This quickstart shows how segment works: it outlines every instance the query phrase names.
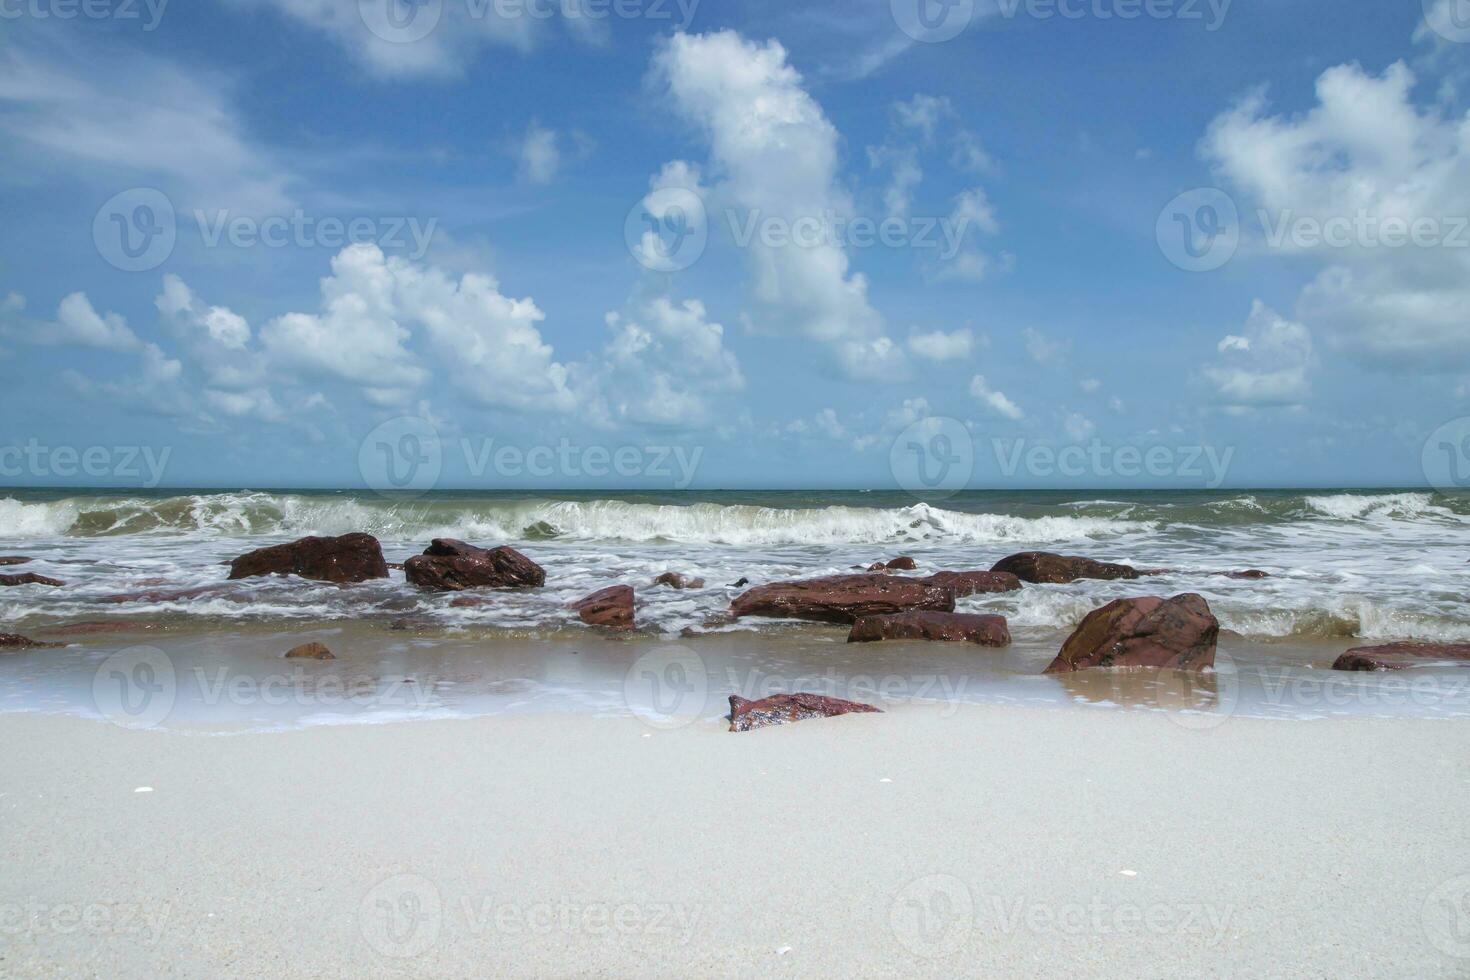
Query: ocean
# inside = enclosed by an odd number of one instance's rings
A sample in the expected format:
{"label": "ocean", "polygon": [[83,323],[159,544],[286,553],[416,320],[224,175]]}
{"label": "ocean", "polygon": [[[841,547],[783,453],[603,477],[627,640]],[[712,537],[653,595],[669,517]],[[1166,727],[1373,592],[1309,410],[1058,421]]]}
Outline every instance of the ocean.
{"label": "ocean", "polygon": [[[919,662],[934,677],[979,676],[976,697],[1106,705],[1131,698],[1098,681],[1036,677],[1067,634],[1088,611],[1119,596],[1199,592],[1222,624],[1221,656],[1254,677],[1242,696],[1248,707],[1261,701],[1260,671],[1321,671],[1351,645],[1405,639],[1470,642],[1469,496],[1419,491],[1342,489],[1309,491],[1123,492],[970,491],[927,503],[902,493],[845,491],[564,494],[449,491],[404,498],[357,491],[171,491],[108,493],[17,489],[0,496],[0,554],[29,556],[35,561],[6,571],[33,571],[66,581],[63,589],[31,585],[0,590],[0,627],[40,638],[56,625],[121,619],[155,625],[144,644],[164,651],[178,674],[201,665],[254,676],[281,669],[280,654],[294,637],[321,638],[365,652],[319,669],[399,676],[434,665],[434,688],[409,714],[533,707],[624,711],[626,669],[648,644],[693,646],[712,690],[752,686],[729,683],[732,666],[745,677],[800,678],[840,692],[856,670],[911,679]],[[721,619],[743,578],[752,584],[838,573],[904,554],[915,558],[921,571],[981,569],[1021,550],[1046,550],[1170,571],[1138,581],[1085,581],[960,600],[960,610],[1006,615],[1016,642],[1005,654],[884,644],[884,652],[835,652],[846,631],[812,624]],[[485,547],[510,543],[546,568],[545,589],[493,594],[490,604],[462,609],[393,577],[350,587],[275,578],[225,583],[228,559],[265,544],[352,531],[375,534],[391,563],[419,554],[433,537],[457,537]],[[120,647],[116,636],[76,637],[65,651],[37,650],[0,658],[0,710],[92,710],[90,691],[99,664]],[[637,588],[639,633],[627,640],[603,638],[579,623],[565,604],[598,588],[622,582]],[[1393,707],[1396,712],[1460,714],[1465,694],[1447,680],[1441,696]],[[201,723],[255,718],[259,703],[210,712],[204,698],[192,716]],[[703,590],[651,588],[665,570],[704,578]],[[319,714],[307,705],[259,713],[261,723],[299,722]],[[1292,697],[1275,715],[1308,717],[1339,708]],[[547,675],[557,651],[599,666]],[[1218,572],[1264,570],[1269,578],[1239,581]],[[398,717],[394,712],[351,711],[352,718]]]}

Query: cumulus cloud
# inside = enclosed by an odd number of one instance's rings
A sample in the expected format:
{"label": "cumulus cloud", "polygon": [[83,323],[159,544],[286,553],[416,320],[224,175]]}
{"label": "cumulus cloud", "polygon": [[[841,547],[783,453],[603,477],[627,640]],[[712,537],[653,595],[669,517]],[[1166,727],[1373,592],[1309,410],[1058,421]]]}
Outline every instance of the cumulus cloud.
{"label": "cumulus cloud", "polygon": [[972,379],[969,389],[970,394],[988,408],[993,414],[1012,420],[1024,419],[1024,412],[1007,396],[1002,392],[991,388],[983,375],[976,374]]}
{"label": "cumulus cloud", "polygon": [[[778,42],[752,43],[731,31],[702,35],[676,34],[663,43],[653,59],[652,78],[665,88],[678,112],[696,125],[708,141],[712,165],[725,179],[714,189],[736,208],[764,220],[820,219],[824,214],[850,215],[853,206],[838,180],[838,133],[787,61],[786,51]],[[884,320],[869,303],[867,278],[851,270],[848,256],[839,244],[827,242],[811,247],[775,247],[756,238],[747,248],[755,267],[755,294],[763,330],[789,330],[829,346],[842,373],[853,379],[893,380],[905,376],[906,364],[901,349],[885,336]]]}
{"label": "cumulus cloud", "polygon": [[967,328],[951,332],[937,331],[911,334],[907,341],[908,348],[914,355],[930,361],[941,362],[967,359],[972,352],[974,341],[973,333]]}
{"label": "cumulus cloud", "polygon": [[1310,393],[1309,372],[1313,357],[1312,335],[1304,325],[1287,320],[1257,299],[1241,334],[1226,335],[1218,344],[1219,363],[1204,370],[1205,376],[1213,386],[1220,402],[1235,409],[1293,406],[1300,404]]}

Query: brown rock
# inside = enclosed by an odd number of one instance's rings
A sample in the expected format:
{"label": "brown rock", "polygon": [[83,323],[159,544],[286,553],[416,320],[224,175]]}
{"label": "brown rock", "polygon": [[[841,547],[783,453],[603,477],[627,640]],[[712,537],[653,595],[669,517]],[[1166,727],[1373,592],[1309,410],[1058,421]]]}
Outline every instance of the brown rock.
{"label": "brown rock", "polygon": [[913,609],[953,612],[955,604],[955,591],[952,586],[931,584],[922,580],[871,574],[844,575],[763,585],[745,592],[732,603],[732,615],[804,619],[824,622],[851,623],[864,616],[893,614]]}
{"label": "brown rock", "polygon": [[491,605],[493,604],[493,600],[487,597],[479,596],[461,596],[451,600],[449,604],[450,608],[476,608]]}
{"label": "brown rock", "polygon": [[[867,566],[865,570],[870,573],[879,572],[883,572],[887,570],[887,563],[880,561]],[[862,570],[862,566],[851,566],[855,569]]]}
{"label": "brown rock", "polygon": [[1470,644],[1438,644],[1406,642],[1354,648],[1344,653],[1333,663],[1333,669],[1341,671],[1383,671],[1438,666],[1470,666]]}
{"label": "brown rock", "polygon": [[377,538],[364,533],[351,533],[337,537],[307,537],[289,543],[258,549],[232,560],[228,579],[236,579],[273,574],[294,575],[307,579],[344,584],[388,577],[388,569]]}
{"label": "brown rock", "polygon": [[706,585],[704,578],[689,577],[677,572],[670,571],[662,574],[655,579],[653,583],[655,587],[662,585],[668,586],[677,590],[694,589],[702,589]]}
{"label": "brown rock", "polygon": [[55,587],[60,587],[66,585],[63,581],[33,573],[22,573],[15,575],[0,575],[0,586],[18,586],[28,584],[36,584]]}
{"label": "brown rock", "polygon": [[332,660],[336,659],[333,653],[323,644],[319,642],[311,642],[294,647],[285,654],[286,659],[301,659]]}
{"label": "brown rock", "polygon": [[37,641],[18,634],[0,633],[0,649],[9,650],[16,650],[42,648],[55,648],[63,645]]}
{"label": "brown rock", "polygon": [[93,621],[70,624],[43,630],[44,633],[61,636],[88,635],[111,633],[136,632],[150,631],[162,628],[161,624],[153,622],[142,622],[123,620]]}
{"label": "brown rock", "polygon": [[847,639],[848,643],[890,640],[916,640],[954,642],[969,642],[992,647],[1009,646],[1011,639],[1004,616],[918,611],[911,611],[887,616],[867,616],[859,619],[852,628]]}
{"label": "brown rock", "polygon": [[731,587],[736,588],[743,588],[749,585],[749,581],[748,578],[743,577],[731,584]]}
{"label": "brown rock", "polygon": [[1066,557],[1044,552],[1026,552],[1009,556],[996,563],[991,570],[997,572],[1009,572],[1025,582],[1046,584],[1069,583],[1081,578],[1110,580],[1117,579],[1133,579],[1139,577],[1139,571],[1126,565],[1099,562],[1081,557]]}
{"label": "brown rock", "polygon": [[628,630],[634,628],[634,589],[626,585],[619,585],[600,590],[570,604],[569,607],[577,612],[581,620],[589,625]]}
{"label": "brown rock", "polygon": [[941,571],[933,574],[922,580],[936,586],[949,586],[954,588],[958,599],[977,594],[1000,593],[1020,590],[1022,586],[1021,580],[1013,574],[1006,572],[972,571]]}
{"label": "brown rock", "polygon": [[7,566],[11,566],[23,564],[31,562],[33,559],[29,557],[17,556],[4,556],[0,558],[0,567]]}
{"label": "brown rock", "polygon": [[901,556],[887,562],[885,567],[889,570],[916,570],[918,566],[916,562],[912,557],[905,556]]}
{"label": "brown rock", "polygon": [[503,546],[487,550],[453,539],[435,539],[422,555],[411,558],[404,565],[407,580],[419,588],[434,591],[461,591],[474,588],[488,588],[501,589],[544,586],[546,573],[542,567],[513,548]]}
{"label": "brown rock", "polygon": [[142,591],[112,595],[99,598],[98,602],[112,604],[120,604],[132,602],[169,602],[195,598],[224,591],[228,586],[214,585],[187,589]]}
{"label": "brown rock", "polygon": [[1253,580],[1269,578],[1269,574],[1263,571],[1254,569],[1234,571],[1220,573],[1232,579],[1249,580]]}
{"label": "brown rock", "polygon": [[881,713],[881,709],[870,705],[814,694],[797,693],[778,695],[755,701],[733,695],[729,696],[731,732],[743,732],[774,725],[780,725],[807,719],[830,717],[851,713]]}
{"label": "brown rock", "polygon": [[1195,670],[1213,666],[1219,627],[1204,598],[1191,592],[1170,598],[1148,597],[1116,600],[1088,614],[1047,669],[1047,674],[1099,667],[1160,667]]}

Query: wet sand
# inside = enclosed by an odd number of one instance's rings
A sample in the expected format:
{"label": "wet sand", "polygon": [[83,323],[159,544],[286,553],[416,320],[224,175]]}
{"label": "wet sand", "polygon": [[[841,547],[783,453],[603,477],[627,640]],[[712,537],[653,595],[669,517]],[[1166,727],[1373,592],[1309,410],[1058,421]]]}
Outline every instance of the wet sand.
{"label": "wet sand", "polygon": [[784,975],[1165,976],[1224,975],[1424,977],[1466,975],[1470,944],[1463,913],[1470,890],[1470,726],[1460,721],[1332,719],[1309,723],[1241,719],[1196,731],[1166,712],[958,705],[945,714],[920,705],[734,735],[710,718],[667,730],[627,717],[545,715],[334,727],[227,737],[125,729],[98,721],[35,715],[0,715],[0,861],[0,972],[7,975],[556,976]]}

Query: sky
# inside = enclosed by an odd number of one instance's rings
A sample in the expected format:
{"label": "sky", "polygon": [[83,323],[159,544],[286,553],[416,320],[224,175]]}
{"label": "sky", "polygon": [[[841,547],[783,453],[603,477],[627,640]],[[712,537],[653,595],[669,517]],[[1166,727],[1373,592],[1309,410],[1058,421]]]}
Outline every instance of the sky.
{"label": "sky", "polygon": [[0,482],[15,485],[445,488],[801,488],[1448,486],[1470,480],[1470,0],[850,0],[794,4],[772,0],[0,0],[0,365],[12,407],[0,424]]}

